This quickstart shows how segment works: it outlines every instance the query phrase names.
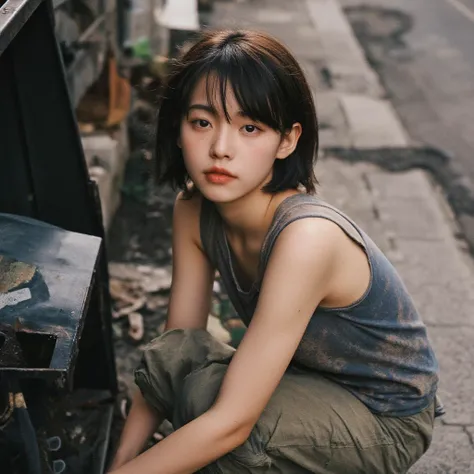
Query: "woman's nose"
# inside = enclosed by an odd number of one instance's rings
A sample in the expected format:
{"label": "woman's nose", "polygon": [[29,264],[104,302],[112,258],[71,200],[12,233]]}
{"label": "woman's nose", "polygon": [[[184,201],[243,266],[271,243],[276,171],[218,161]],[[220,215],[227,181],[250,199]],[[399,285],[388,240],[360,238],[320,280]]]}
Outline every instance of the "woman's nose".
{"label": "woman's nose", "polygon": [[221,129],[217,130],[215,136],[211,152],[213,157],[219,159],[231,159],[233,156],[233,144],[232,131],[227,127],[222,127]]}

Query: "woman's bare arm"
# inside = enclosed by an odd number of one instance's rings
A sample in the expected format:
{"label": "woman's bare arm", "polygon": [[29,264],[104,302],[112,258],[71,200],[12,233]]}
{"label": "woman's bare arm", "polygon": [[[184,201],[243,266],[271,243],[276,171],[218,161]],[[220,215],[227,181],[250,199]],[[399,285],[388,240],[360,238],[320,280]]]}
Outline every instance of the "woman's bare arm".
{"label": "woman's bare arm", "polygon": [[214,279],[214,270],[202,248],[200,236],[200,223],[201,195],[196,195],[185,201],[180,194],[175,203],[173,219],[173,267],[172,284],[166,329],[181,328],[206,328],[211,303],[212,287]]}
{"label": "woman's bare arm", "polygon": [[315,308],[326,295],[334,277],[339,231],[333,223],[320,219],[305,219],[292,224],[285,229],[277,240],[267,267],[256,311],[244,338],[230,364],[215,404],[205,413],[178,430],[149,450],[113,473],[115,474],[184,474],[193,473],[234,449],[246,440],[281,379],[292,358]]}
{"label": "woman's bare arm", "polygon": [[[173,273],[171,294],[168,312],[166,330],[174,328],[206,328],[207,319],[209,314],[214,271],[201,247],[199,225],[201,198],[196,196],[189,200],[183,200],[180,194],[176,200],[173,217]],[[126,421],[113,462],[110,469],[116,469],[137,456],[143,449],[147,440],[163,420],[163,416],[150,407],[139,391],[134,396],[131,409]]]}
{"label": "woman's bare arm", "polygon": [[137,456],[143,449],[149,437],[153,434],[157,427],[163,420],[161,416],[146,402],[139,390],[137,390],[134,395],[131,408],[120,439],[119,444],[109,471],[117,469]]}

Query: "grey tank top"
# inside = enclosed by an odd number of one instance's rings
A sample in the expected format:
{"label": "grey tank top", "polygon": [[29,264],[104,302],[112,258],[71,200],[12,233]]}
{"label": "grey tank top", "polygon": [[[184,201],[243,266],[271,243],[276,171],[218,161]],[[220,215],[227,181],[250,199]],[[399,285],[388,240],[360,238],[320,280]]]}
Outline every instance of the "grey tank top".
{"label": "grey tank top", "polygon": [[[336,223],[345,233],[365,250],[371,269],[370,284],[364,295],[350,306],[338,308],[317,307],[293,358],[293,363],[318,372],[349,390],[374,413],[389,416],[407,416],[418,413],[432,404],[435,398],[438,381],[438,365],[427,335],[426,329],[404,285],[394,267],[366,234],[352,221],[340,211],[315,196],[303,194],[297,194],[285,199],[277,209],[262,246],[258,277],[249,290],[245,292],[240,286],[233,267],[232,252],[227,240],[223,222],[213,203],[203,199],[200,221],[200,231],[203,248],[211,261],[220,274],[229,297],[237,312],[245,324],[249,324],[255,310],[265,269],[276,240],[284,228],[296,220],[306,218],[324,218]],[[438,405],[438,414],[442,414],[442,407]]]}

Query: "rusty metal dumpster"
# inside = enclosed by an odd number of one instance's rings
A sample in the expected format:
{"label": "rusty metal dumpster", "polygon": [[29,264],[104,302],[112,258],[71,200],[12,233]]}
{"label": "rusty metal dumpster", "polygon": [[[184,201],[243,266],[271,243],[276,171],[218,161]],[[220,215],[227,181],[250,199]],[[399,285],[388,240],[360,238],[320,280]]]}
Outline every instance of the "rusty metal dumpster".
{"label": "rusty metal dumpster", "polygon": [[1,472],[16,474],[103,472],[117,386],[111,331],[111,315],[106,254],[100,205],[95,183],[89,179],[60,52],[54,32],[53,8],[50,0],[0,0],[0,460]]}

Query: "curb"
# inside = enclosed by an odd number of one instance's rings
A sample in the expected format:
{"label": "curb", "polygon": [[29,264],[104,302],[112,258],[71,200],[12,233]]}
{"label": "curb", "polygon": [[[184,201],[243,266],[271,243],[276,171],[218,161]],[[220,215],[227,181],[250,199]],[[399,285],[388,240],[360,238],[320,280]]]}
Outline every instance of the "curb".
{"label": "curb", "polygon": [[344,114],[351,133],[351,140],[350,147],[364,148],[408,146],[408,135],[390,102],[383,98],[385,93],[377,74],[370,66],[360,45],[340,5],[338,0],[305,0],[313,23],[318,33],[325,52],[325,56],[333,85],[340,107]]}
{"label": "curb", "polygon": [[[318,33],[325,52],[325,56],[334,87],[335,99],[345,119],[349,137],[341,137],[338,130],[325,131],[329,144],[322,143],[322,149],[328,152],[335,147],[357,150],[375,150],[383,148],[406,148],[411,146],[409,136],[391,103],[384,98],[385,93],[377,74],[370,66],[360,45],[340,5],[338,0],[305,0],[312,20]],[[449,206],[444,195],[436,188],[428,172],[422,170],[421,176],[430,185],[426,187],[428,199],[437,201],[446,221],[453,232],[452,238],[456,240],[454,228]],[[459,222],[459,226],[472,230],[474,225],[471,221],[467,223]],[[403,180],[403,175],[398,175],[396,180]]]}
{"label": "curb", "polygon": [[335,89],[342,92],[368,95],[375,98],[382,98],[385,93],[377,74],[369,65],[365,58],[365,54],[355,36],[337,0],[306,0],[310,16],[318,32],[329,63],[328,66],[331,72]]}
{"label": "curb", "polygon": [[380,148],[389,145],[393,147],[405,147],[409,145],[408,136],[396,114],[391,103],[386,100],[382,100],[360,95],[354,95],[342,94],[339,99],[349,127],[352,145],[354,148]]}

